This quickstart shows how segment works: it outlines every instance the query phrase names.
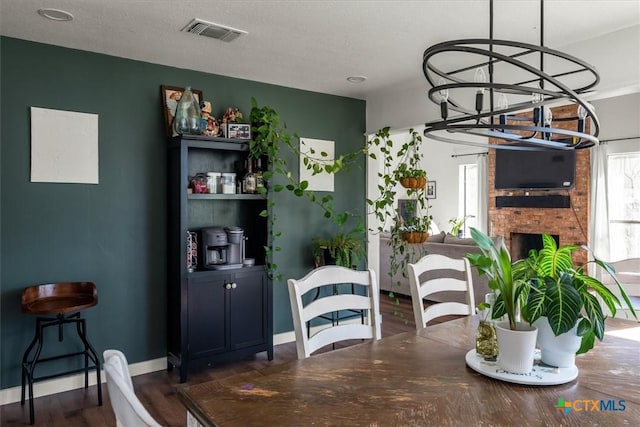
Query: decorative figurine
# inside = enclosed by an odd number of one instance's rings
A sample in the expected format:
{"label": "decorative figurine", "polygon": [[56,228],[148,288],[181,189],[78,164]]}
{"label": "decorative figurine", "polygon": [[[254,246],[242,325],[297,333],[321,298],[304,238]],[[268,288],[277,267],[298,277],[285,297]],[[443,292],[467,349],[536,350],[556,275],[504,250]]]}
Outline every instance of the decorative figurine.
{"label": "decorative figurine", "polygon": [[204,101],[201,115],[202,119],[202,135],[211,136],[218,136],[219,132],[219,127],[217,122],[215,118],[211,114],[212,109],[211,102],[208,101]]}
{"label": "decorative figurine", "polygon": [[222,123],[226,124],[227,123],[233,123],[241,121],[243,119],[243,115],[237,107],[228,107],[222,119]]}

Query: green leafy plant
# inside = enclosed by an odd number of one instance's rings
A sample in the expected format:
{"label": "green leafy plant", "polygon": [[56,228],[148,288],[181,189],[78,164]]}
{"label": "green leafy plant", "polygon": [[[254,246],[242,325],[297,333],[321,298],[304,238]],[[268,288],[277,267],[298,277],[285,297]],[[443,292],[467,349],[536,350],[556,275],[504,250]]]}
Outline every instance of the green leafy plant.
{"label": "green leafy plant", "polygon": [[418,232],[427,233],[430,228],[432,220],[432,215],[425,215],[423,216],[415,216],[409,219],[398,225],[398,232]]}
{"label": "green leafy plant", "polygon": [[[406,280],[407,263],[416,262],[425,252],[419,244],[411,244],[403,239],[403,234],[409,231],[428,231],[432,218],[429,214],[429,207],[424,188],[407,189],[406,193],[409,198],[416,200],[413,216],[416,218],[405,223],[398,214],[397,207],[398,192],[401,178],[426,178],[426,173],[421,166],[421,160],[423,156],[421,149],[422,137],[415,129],[409,129],[410,138],[397,149],[390,135],[390,128],[386,127],[377,131],[368,143],[368,156],[377,160],[376,151],[381,155],[380,163],[383,167],[378,173],[378,192],[379,196],[375,199],[366,199],[371,211],[379,223],[378,227],[371,230],[380,233],[384,231],[386,221],[392,218],[391,234],[387,244],[390,246],[389,275],[392,278],[399,274]],[[392,290],[388,296],[395,300],[396,305],[401,305]],[[405,318],[402,313],[397,310],[393,314]],[[393,285],[400,285],[399,279]]]}
{"label": "green leafy plant", "polygon": [[496,243],[484,233],[472,227],[471,235],[477,247],[481,250],[482,254],[467,254],[470,264],[476,268],[480,274],[488,277],[488,287],[496,293],[496,299],[492,313],[492,318],[499,318],[507,314],[510,330],[516,330],[516,321],[522,301],[526,296],[527,282],[524,277],[525,264],[523,259],[512,264],[510,256],[503,239],[500,237]]}
{"label": "green leafy plant", "polygon": [[[329,193],[320,197],[313,191],[308,190],[309,183],[305,180],[298,181],[292,172],[286,157],[303,158],[303,164],[313,175],[323,172],[336,174],[344,170],[349,170],[366,149],[341,155],[332,161],[326,161],[318,162],[317,159],[328,158],[327,153],[317,153],[313,150],[309,153],[302,153],[295,142],[299,139],[298,135],[288,133],[286,124],[282,123],[279,115],[271,106],[259,106],[256,99],[252,97],[251,102],[252,108],[249,116],[249,120],[252,126],[252,138],[249,142],[249,148],[250,156],[254,158],[266,158],[268,166],[263,173],[263,180],[269,183],[270,191],[277,192],[288,191],[298,197],[305,197],[322,211],[324,217],[331,221],[339,228],[344,228],[350,220],[359,221],[362,215],[356,212],[348,211],[337,212],[335,208],[333,196]],[[273,251],[281,251],[281,247],[276,245],[277,239],[282,236],[282,232],[277,227],[277,217],[274,210],[275,204],[273,198],[268,198],[267,208],[259,214],[269,219],[271,231],[268,244],[265,248],[269,269],[277,280],[282,280],[282,276],[276,273],[279,267],[273,262]],[[267,194],[267,187],[258,189],[261,194]],[[359,231],[357,226],[349,233],[355,233]]]}
{"label": "green leafy plant", "polygon": [[351,268],[362,260],[366,259],[366,252],[364,248],[365,241],[363,237],[364,227],[361,225],[346,233],[338,233],[330,237],[315,238],[313,241],[313,255],[316,260],[325,255],[323,252],[326,251],[330,257],[334,260],[336,265],[345,266],[343,267]]}
{"label": "green leafy plant", "polygon": [[[524,275],[530,285],[527,301],[522,310],[523,318],[532,323],[542,316],[546,316],[555,336],[571,331],[578,322],[577,334],[583,338],[578,354],[586,352],[594,347],[595,338],[604,339],[605,317],[598,296],[614,316],[618,307],[622,307],[621,302],[614,293],[597,279],[585,273],[585,267],[574,268],[572,254],[579,249],[590,250],[586,247],[580,247],[573,245],[565,245],[558,247],[553,237],[547,234],[542,234],[543,247],[540,251],[532,250],[526,260],[527,269]],[[637,317],[627,294],[615,275],[615,269],[609,264],[594,257],[593,263],[610,275],[614,280],[623,299],[633,316]]]}
{"label": "green leafy plant", "polygon": [[448,221],[448,222],[452,227],[450,233],[450,234],[454,236],[458,236],[467,219],[471,216],[469,215],[468,215],[461,218],[453,218]]}
{"label": "green leafy plant", "polygon": [[402,178],[426,178],[427,175],[425,170],[413,168],[407,163],[402,163],[394,170],[395,177],[398,181]]}

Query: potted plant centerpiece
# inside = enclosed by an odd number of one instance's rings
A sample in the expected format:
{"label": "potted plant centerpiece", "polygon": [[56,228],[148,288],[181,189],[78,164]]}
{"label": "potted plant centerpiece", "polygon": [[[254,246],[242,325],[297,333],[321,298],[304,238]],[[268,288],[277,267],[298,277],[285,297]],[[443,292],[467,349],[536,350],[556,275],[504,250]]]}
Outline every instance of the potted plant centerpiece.
{"label": "potted plant centerpiece", "polygon": [[504,241],[501,237],[495,242],[485,234],[473,227],[470,229],[472,238],[482,253],[478,254],[467,254],[470,264],[478,270],[479,274],[487,275],[489,288],[496,293],[495,303],[492,309],[492,318],[497,319],[506,315],[509,321],[496,324],[499,351],[498,364],[504,371],[520,374],[528,374],[532,369],[537,333],[537,328],[526,323],[517,321],[521,304],[526,294],[528,283],[524,275],[526,266],[523,260],[512,262]]}
{"label": "potted plant centerpiece", "polygon": [[[604,336],[605,318],[600,301],[605,304],[613,315],[622,304],[618,297],[597,279],[585,273],[584,267],[575,268],[572,257],[573,252],[581,248],[574,245],[565,245],[558,247],[552,236],[542,234],[543,247],[540,251],[532,250],[526,260],[527,269],[524,275],[530,286],[527,300],[522,311],[523,318],[539,328],[538,344],[541,350],[541,360],[548,365],[560,367],[572,367],[575,362],[575,355],[587,352],[594,346],[595,338],[602,340]],[[594,263],[613,278],[627,307],[637,320],[637,316],[625,291],[619,282],[611,265],[594,257]]]}

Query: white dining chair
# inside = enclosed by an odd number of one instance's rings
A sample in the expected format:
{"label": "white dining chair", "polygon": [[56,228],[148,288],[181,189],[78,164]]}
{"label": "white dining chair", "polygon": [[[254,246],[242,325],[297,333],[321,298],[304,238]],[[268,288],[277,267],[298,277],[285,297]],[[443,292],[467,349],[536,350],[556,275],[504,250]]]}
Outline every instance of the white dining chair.
{"label": "white dining chair", "polygon": [[[439,317],[450,315],[472,315],[475,311],[475,303],[472,276],[469,261],[465,258],[454,259],[438,254],[427,254],[414,264],[408,263],[408,272],[416,329],[423,329],[428,322]],[[432,294],[447,291],[457,291],[466,293],[465,303],[449,301],[436,303],[425,303],[425,299]],[[446,270],[453,271],[448,275]]]}
{"label": "white dining chair", "polygon": [[[379,340],[381,336],[381,318],[379,306],[379,286],[374,270],[358,271],[339,266],[330,265],[317,268],[301,279],[288,279],[288,286],[296,338],[297,355],[299,359],[307,358],[315,351],[327,345],[346,340],[355,339],[368,339]],[[333,312],[338,312],[342,310],[367,310],[367,315],[362,320],[359,316],[357,322],[326,322],[320,325],[320,330],[312,334],[307,327],[307,322]],[[318,298],[305,305],[302,297],[309,292],[326,285],[349,284],[361,285],[366,290],[365,295],[361,295],[350,293],[335,294]]]}
{"label": "white dining chair", "polygon": [[116,425],[119,427],[140,427],[144,426],[155,427],[161,427],[147,411],[135,394],[125,355],[119,350],[108,349],[104,351],[103,355],[104,359],[104,370],[106,375],[107,387],[111,405],[116,417]]}

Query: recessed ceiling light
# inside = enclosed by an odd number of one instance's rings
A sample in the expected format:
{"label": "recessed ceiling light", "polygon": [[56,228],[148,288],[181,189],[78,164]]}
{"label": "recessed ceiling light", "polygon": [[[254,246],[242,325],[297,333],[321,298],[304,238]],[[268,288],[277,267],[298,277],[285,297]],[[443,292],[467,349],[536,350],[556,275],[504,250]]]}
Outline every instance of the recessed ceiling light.
{"label": "recessed ceiling light", "polygon": [[365,76],[349,76],[351,77],[347,77],[347,81],[351,82],[352,83],[361,83],[367,80],[367,77]]}
{"label": "recessed ceiling light", "polygon": [[38,14],[48,19],[56,21],[70,21],[74,18],[72,14],[63,10],[57,9],[48,8],[38,9]]}

